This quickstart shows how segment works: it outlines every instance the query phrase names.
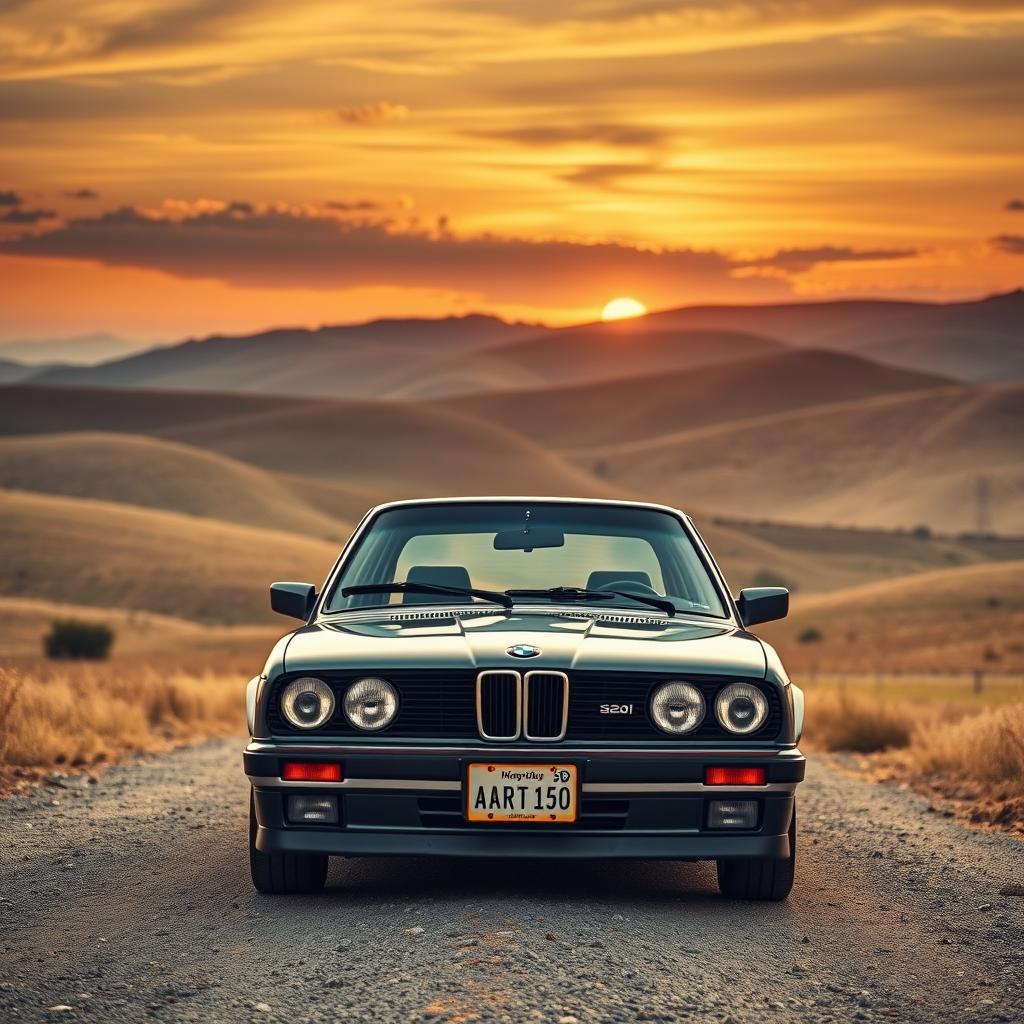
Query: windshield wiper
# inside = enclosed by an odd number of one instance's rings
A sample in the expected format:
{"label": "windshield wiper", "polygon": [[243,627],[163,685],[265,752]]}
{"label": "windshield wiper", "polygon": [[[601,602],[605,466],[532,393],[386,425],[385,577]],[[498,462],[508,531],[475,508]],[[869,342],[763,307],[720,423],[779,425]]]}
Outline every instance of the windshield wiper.
{"label": "windshield wiper", "polygon": [[510,598],[525,597],[546,597],[555,600],[579,601],[606,600],[617,597],[636,601],[661,610],[672,616],[678,611],[674,603],[668,599],[615,590],[591,590],[573,587],[555,587],[546,589],[513,589],[505,592]]}
{"label": "windshield wiper", "polygon": [[398,593],[431,594],[464,597],[474,597],[499,604],[506,608],[511,608],[514,602],[507,594],[483,589],[467,588],[415,582],[395,582],[354,585],[341,588],[341,596],[346,597],[362,594],[387,594]]}

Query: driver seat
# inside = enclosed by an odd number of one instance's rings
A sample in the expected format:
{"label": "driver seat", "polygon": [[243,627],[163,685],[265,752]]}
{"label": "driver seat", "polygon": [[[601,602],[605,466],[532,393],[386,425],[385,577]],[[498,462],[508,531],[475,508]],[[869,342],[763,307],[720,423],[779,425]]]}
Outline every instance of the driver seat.
{"label": "driver seat", "polygon": [[[453,587],[468,588],[472,585],[468,571],[465,567],[459,566],[425,565],[410,566],[407,575],[407,582]],[[405,593],[402,597],[402,604],[414,604],[437,603],[440,595]],[[451,595],[443,599],[455,604],[472,603],[472,597]]]}
{"label": "driver seat", "polygon": [[646,572],[622,570],[618,571],[592,571],[587,579],[586,590],[596,590],[614,582],[631,582],[640,584],[648,588],[652,587],[651,578]]}

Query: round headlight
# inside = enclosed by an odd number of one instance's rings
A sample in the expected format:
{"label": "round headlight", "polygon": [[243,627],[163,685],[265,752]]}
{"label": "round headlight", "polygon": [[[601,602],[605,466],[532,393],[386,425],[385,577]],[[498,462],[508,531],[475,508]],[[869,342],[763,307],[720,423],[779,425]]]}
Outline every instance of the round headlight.
{"label": "round headlight", "polygon": [[651,699],[650,710],[651,716],[657,726],[668,734],[681,735],[691,731],[698,726],[704,717],[705,707],[703,696],[697,688],[690,683],[674,681],[663,684],[656,689]]}
{"label": "round headlight", "polygon": [[332,690],[324,681],[314,677],[303,677],[293,681],[286,686],[281,694],[280,705],[283,715],[290,724],[300,729],[315,729],[327,722],[334,712],[335,700]]}
{"label": "round headlight", "polygon": [[736,734],[749,734],[760,728],[768,717],[768,703],[763,693],[755,686],[744,683],[736,683],[725,687],[718,695],[715,701],[715,709],[718,720],[725,729]]}
{"label": "round headlight", "polygon": [[375,731],[386,727],[394,720],[398,709],[398,694],[394,687],[386,680],[374,677],[367,677],[352,683],[345,692],[343,700],[343,710],[346,717],[353,726],[363,731]]}

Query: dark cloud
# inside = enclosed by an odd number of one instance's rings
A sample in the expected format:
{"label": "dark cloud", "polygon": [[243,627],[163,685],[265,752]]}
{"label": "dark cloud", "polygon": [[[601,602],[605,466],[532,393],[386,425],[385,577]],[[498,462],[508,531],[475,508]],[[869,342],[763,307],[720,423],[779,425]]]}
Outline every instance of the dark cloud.
{"label": "dark cloud", "polygon": [[734,277],[745,264],[720,251],[678,248],[649,251],[611,242],[589,244],[564,240],[528,240],[490,235],[460,237],[437,225],[426,228],[382,222],[344,220],[333,215],[262,205],[247,213],[239,202],[214,210],[207,209],[159,218],[126,206],[92,218],[76,218],[49,231],[0,244],[0,251],[38,257],[92,260],[108,265],[150,268],[184,278],[213,278],[241,287],[339,289],[373,285],[446,288],[477,292],[494,301],[568,305],[608,294],[633,293],[659,297],[698,296],[717,301],[783,298],[791,292],[786,281]]}
{"label": "dark cloud", "polygon": [[1024,255],[1024,235],[1005,234],[1001,234],[990,239],[990,244],[996,248],[1004,252],[1016,255]]}
{"label": "dark cloud", "polygon": [[1017,198],[1012,198],[1005,205],[1005,210],[1012,212],[1024,212],[1024,200]]}
{"label": "dark cloud", "polygon": [[0,222],[21,225],[32,225],[44,220],[53,219],[57,217],[56,211],[41,209],[24,209],[20,207],[15,207],[10,209],[0,217]]}
{"label": "dark cloud", "polygon": [[562,180],[574,184],[611,190],[615,190],[623,179],[643,174],[661,173],[658,164],[650,161],[640,163],[598,163],[590,164],[565,172],[559,175]]}
{"label": "dark cloud", "polygon": [[[137,5],[112,5],[100,12],[86,5],[72,5],[58,15],[44,2],[33,0],[17,4],[25,12],[17,27],[28,35],[19,48],[9,48],[0,58],[5,70],[55,66],[66,60],[86,59],[164,50],[192,43],[201,43],[229,37],[242,20],[271,5],[268,0],[168,0],[141,8]],[[9,13],[10,3],[4,3],[5,13]]]}
{"label": "dark cloud", "polygon": [[90,200],[100,198],[99,193],[87,188],[79,188],[81,189],[67,191],[63,194],[67,197],[82,200]]}
{"label": "dark cloud", "polygon": [[376,102],[341,108],[336,111],[337,118],[345,123],[355,125],[372,125],[405,121],[408,117],[409,111],[406,106],[385,101]]}
{"label": "dark cloud", "polygon": [[17,193],[13,191],[0,191],[0,207],[15,207],[20,206],[23,202],[23,198]]}
{"label": "dark cloud", "polygon": [[354,200],[346,201],[330,200],[324,203],[324,207],[332,211],[347,213],[354,212],[375,212],[384,209],[383,204],[370,200]]}
{"label": "dark cloud", "polygon": [[[692,25],[710,24],[739,25],[753,23],[769,26],[818,20],[838,24],[881,13],[905,13],[910,20],[916,12],[932,14],[939,10],[977,15],[987,13],[1014,13],[1019,10],[1019,0],[945,0],[940,6],[933,0],[803,0],[797,3],[785,3],[778,0],[562,0],[558,4],[545,0],[489,0],[486,6],[491,11],[525,23],[543,25],[564,22],[615,24],[658,18],[663,24],[666,17],[692,18]],[[481,7],[480,0],[448,0],[447,6],[475,11]]]}
{"label": "dark cloud", "polygon": [[664,129],[652,126],[622,124],[580,123],[557,125],[530,125],[513,128],[470,133],[472,137],[505,141],[541,147],[584,142],[599,142],[618,147],[653,146],[663,144],[672,137],[672,133]]}
{"label": "dark cloud", "polygon": [[874,262],[906,259],[920,254],[920,250],[912,248],[896,248],[865,250],[859,250],[848,247],[828,246],[781,249],[770,256],[748,261],[747,266],[779,269],[791,273],[799,273],[804,272],[819,264],[828,264],[848,262]]}

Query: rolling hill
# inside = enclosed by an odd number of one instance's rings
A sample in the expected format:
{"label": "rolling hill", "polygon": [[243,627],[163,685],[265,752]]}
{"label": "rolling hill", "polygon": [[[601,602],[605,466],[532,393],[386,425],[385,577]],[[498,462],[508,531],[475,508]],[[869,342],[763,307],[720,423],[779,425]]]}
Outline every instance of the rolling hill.
{"label": "rolling hill", "polygon": [[217,454],[161,439],[114,433],[80,433],[0,438],[0,488],[119,502],[329,539],[337,544],[348,533],[347,526],[302,500],[301,494],[269,473]]}
{"label": "rolling hill", "polygon": [[220,666],[228,658],[250,658],[253,668],[258,667],[275,640],[289,628],[286,620],[278,617],[277,622],[265,625],[215,626],[142,611],[61,603],[30,598],[0,597],[0,616],[3,622],[3,653],[5,658],[37,658],[41,656],[43,639],[54,621],[70,619],[104,624],[114,630],[115,639],[111,652],[111,659],[169,657],[180,663],[191,655],[201,662],[208,657]]}
{"label": "rolling hill", "polygon": [[[943,672],[981,670],[1020,672],[1024,667],[1024,645],[1019,641],[1024,629],[1024,560],[943,570],[795,599],[789,619],[759,627],[758,632],[778,647],[786,663],[805,672],[817,665],[843,666],[844,673],[874,673],[877,669]],[[820,636],[814,643],[805,642],[810,629]]]}
{"label": "rolling hill", "polygon": [[744,517],[860,526],[909,527],[924,523],[937,530],[959,531],[979,529],[977,494],[983,487],[988,520],[984,528],[1011,534],[1024,533],[1024,465],[1019,438],[1024,435],[1024,385],[993,388],[924,389],[717,423],[631,441],[575,449],[572,453],[583,467],[599,467],[608,485],[636,491],[655,484],[670,503],[688,500],[728,516],[741,509]]}
{"label": "rolling hill", "polygon": [[35,372],[35,368],[9,359],[0,359],[0,384],[17,383],[30,378]]}
{"label": "rolling hill", "polygon": [[215,624],[274,622],[265,589],[275,579],[323,580],[337,555],[337,545],[282,533],[109,502],[2,491],[0,497],[0,594],[91,606],[130,608]]}
{"label": "rolling hill", "polygon": [[921,336],[873,341],[858,348],[859,353],[890,365],[913,369],[920,369],[967,381],[1007,381],[1024,379],[1024,327],[1018,337],[996,333],[988,334],[966,330],[935,331]]}
{"label": "rolling hill", "polygon": [[404,403],[288,399],[182,392],[14,387],[0,389],[0,436],[92,431],[142,434],[197,447],[290,476],[295,485],[302,476],[337,485],[332,491],[341,504],[334,510],[321,483],[317,487],[318,498],[307,499],[334,518],[351,521],[373,503],[393,497],[480,493],[609,494],[610,489],[585,471],[509,429],[447,408]]}
{"label": "rolling hill", "polygon": [[939,377],[892,368],[842,353],[812,350],[785,350],[777,353],[694,369],[529,393],[503,392],[465,396],[457,401],[461,410],[510,427],[562,450],[650,439],[654,443],[672,433],[882,395],[957,386]]}
{"label": "rolling hill", "polygon": [[[666,371],[685,370],[773,353],[786,348],[781,343],[761,335],[733,331],[699,330],[689,331],[651,329],[643,318],[557,329],[531,339],[497,346],[477,355],[477,360],[488,359],[496,371],[505,365],[509,379],[516,374],[532,373],[538,386],[575,385]],[[501,383],[502,377],[491,374],[503,391],[511,386]]]}

